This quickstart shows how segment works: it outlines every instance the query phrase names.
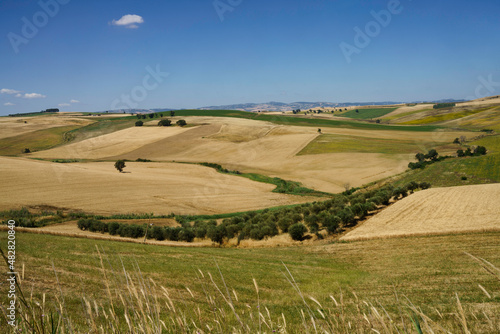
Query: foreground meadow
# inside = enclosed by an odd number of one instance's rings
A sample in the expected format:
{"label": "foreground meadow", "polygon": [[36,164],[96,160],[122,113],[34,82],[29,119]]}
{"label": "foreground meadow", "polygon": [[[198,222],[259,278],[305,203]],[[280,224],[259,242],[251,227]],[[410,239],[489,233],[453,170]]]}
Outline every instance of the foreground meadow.
{"label": "foreground meadow", "polygon": [[[33,299],[35,321],[39,323],[51,315],[64,331],[85,332],[89,331],[102,332],[216,332],[220,333],[237,332],[332,332],[357,333],[372,332],[389,333],[398,331],[408,333],[431,332],[474,333],[497,333],[500,329],[500,294],[498,268],[500,264],[500,232],[474,234],[373,240],[312,246],[263,249],[208,248],[177,248],[80,239],[25,233],[17,233],[17,267],[22,277],[22,287],[27,300]],[[492,273],[483,269],[480,263],[463,252],[485,259],[492,265],[484,264]],[[4,305],[7,287],[2,284],[0,294]],[[0,234],[1,245],[5,245],[6,233]],[[45,323],[47,330],[51,323]]]}

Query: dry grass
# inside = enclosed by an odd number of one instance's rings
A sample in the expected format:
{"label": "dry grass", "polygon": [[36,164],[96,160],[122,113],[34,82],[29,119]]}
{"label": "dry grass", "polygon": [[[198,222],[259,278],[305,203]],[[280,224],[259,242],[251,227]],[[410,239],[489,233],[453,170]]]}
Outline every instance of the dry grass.
{"label": "dry grass", "polygon": [[418,192],[392,205],[343,237],[342,240],[348,240],[398,236],[434,234],[439,233],[451,233],[500,229],[500,206],[498,202],[500,195],[500,184],[488,184],[484,185],[476,185],[448,188],[436,188]]}
{"label": "dry grass", "polygon": [[0,200],[0,209],[20,208],[24,206],[47,205],[98,214],[107,215],[118,213],[142,213],[169,214],[173,212],[177,214],[210,214],[246,211],[305,202],[314,200],[314,198],[273,193],[274,185],[256,182],[241,177],[218,173],[214,169],[197,165],[162,163],[148,163],[128,162],[124,173],[119,173],[113,166],[113,162],[81,163],[68,163],[62,164],[26,159],[0,157],[0,174],[10,176],[2,181]]}
{"label": "dry grass", "polygon": [[47,116],[23,117],[0,117],[0,139],[16,136],[32,132],[56,127],[71,126],[84,126],[93,122],[92,120],[78,117],[54,115],[45,115]]}

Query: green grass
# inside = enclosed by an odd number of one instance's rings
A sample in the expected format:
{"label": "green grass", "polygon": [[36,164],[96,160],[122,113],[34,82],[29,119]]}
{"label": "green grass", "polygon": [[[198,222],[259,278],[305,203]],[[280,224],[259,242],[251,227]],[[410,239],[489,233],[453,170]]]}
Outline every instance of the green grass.
{"label": "green grass", "polygon": [[46,150],[64,143],[65,134],[78,129],[78,126],[62,126],[35,131],[11,137],[0,139],[0,155],[6,155],[8,156],[19,155],[23,152],[25,148],[29,148],[31,152]]}
{"label": "green grass", "polygon": [[256,113],[240,111],[226,110],[176,110],[176,116],[202,116],[225,117],[232,117],[249,119],[266,121],[282,125],[318,127],[340,127],[371,130],[387,130],[410,131],[421,131],[426,132],[436,130],[440,128],[436,126],[395,126],[355,121],[347,121],[332,120],[313,118],[306,118],[293,116],[267,115],[263,113]]}
{"label": "green grass", "polygon": [[[82,312],[82,296],[106,307],[108,303],[105,282],[122,279],[119,286],[111,285],[113,295],[121,292],[128,296],[127,285],[122,273],[125,268],[130,274],[128,282],[145,280],[151,289],[158,289],[149,280],[166,287],[176,309],[195,321],[209,321],[222,309],[231,314],[221,295],[210,283],[208,271],[224,295],[227,288],[232,297],[236,309],[254,330],[258,323],[257,318],[250,319],[248,312],[262,312],[267,320],[267,309],[274,320],[283,315],[287,320],[287,328],[290,333],[302,332],[300,309],[305,309],[304,302],[285,277],[287,266],[317,319],[317,324],[323,326],[317,305],[307,297],[313,297],[322,304],[322,312],[335,319],[340,319],[340,309],[335,307],[330,295],[340,302],[342,290],[346,315],[357,314],[356,305],[364,309],[363,299],[377,307],[382,306],[395,321],[399,321],[399,306],[403,308],[403,314],[408,311],[406,297],[432,319],[453,332],[462,332],[454,314],[457,310],[455,292],[467,311],[478,304],[490,314],[497,310],[500,300],[498,280],[462,252],[467,251],[500,267],[500,233],[490,233],[392,239],[333,244],[325,246],[259,249],[209,248],[180,248],[22,233],[16,233],[16,265],[19,270],[24,263],[26,295],[33,289],[34,300],[41,300],[41,294],[46,293],[46,308],[54,308],[55,296],[62,292],[68,316],[73,323],[85,328],[85,317]],[[477,312],[478,321],[469,315],[467,319],[473,332],[484,332],[485,318]],[[161,297],[161,318],[168,323],[169,312],[165,297]],[[96,250],[96,245],[104,256],[107,280],[103,276]],[[236,320],[227,315],[225,325],[238,326]],[[0,303],[6,305],[7,295],[1,287]],[[490,300],[478,287],[479,283],[493,296]],[[4,246],[8,233],[0,232],[0,243]],[[215,304],[208,302],[204,293],[213,294]],[[365,323],[361,314],[353,326]],[[258,299],[252,279],[259,285]],[[357,305],[352,291],[361,299]],[[401,303],[396,301],[394,292],[398,293]],[[199,317],[192,311],[200,307]],[[52,266],[52,262],[58,277],[57,283]],[[434,308],[445,316],[442,320]],[[375,327],[381,330],[379,323],[374,322]],[[204,273],[205,278],[200,276],[198,269]],[[124,309],[116,309],[119,315]],[[194,294],[193,298],[186,288]]]}
{"label": "green grass", "polygon": [[125,117],[108,118],[104,118],[96,119],[96,122],[83,127],[80,127],[68,132],[65,137],[65,141],[79,141],[90,138],[106,134],[125,129],[131,127],[135,126],[137,119],[135,116],[123,116]]}
{"label": "green grass", "polygon": [[360,119],[364,120],[378,118],[383,116],[397,109],[398,108],[374,108],[372,109],[358,109],[358,113],[354,110],[349,111],[339,115],[339,116],[346,117],[354,119]]}
{"label": "green grass", "polygon": [[[412,181],[424,182],[428,182],[437,187],[459,186],[462,185],[477,184],[496,183],[500,182],[500,136],[489,136],[470,143],[472,145],[478,145],[485,146],[488,150],[487,155],[474,157],[468,157],[448,159],[431,165],[422,170],[417,170],[406,172],[396,183],[396,185],[402,185]],[[467,180],[461,180],[463,176],[467,177]]]}
{"label": "green grass", "polygon": [[348,152],[363,153],[403,154],[412,153],[417,153],[420,151],[423,144],[430,148],[431,144],[435,145],[435,142],[424,143],[408,140],[400,140],[362,137],[338,135],[326,134],[322,134],[309,143],[306,147],[299,152],[298,155],[318,154],[329,153],[344,153]]}

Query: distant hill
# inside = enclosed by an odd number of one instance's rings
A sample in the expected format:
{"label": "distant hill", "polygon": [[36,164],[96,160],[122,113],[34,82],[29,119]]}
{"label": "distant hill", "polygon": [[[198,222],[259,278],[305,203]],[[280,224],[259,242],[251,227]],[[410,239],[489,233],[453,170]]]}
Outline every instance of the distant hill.
{"label": "distant hill", "polygon": [[[192,109],[205,110],[237,110],[254,112],[261,111],[286,111],[298,109],[305,110],[319,108],[335,108],[355,106],[361,106],[372,105],[376,106],[401,104],[406,102],[387,101],[377,102],[341,102],[337,103],[333,102],[297,102],[287,103],[270,101],[272,102],[260,103],[248,103],[213,106],[208,106]],[[109,113],[147,113],[177,110],[181,110],[183,109],[161,108],[155,108],[153,109],[128,109],[108,110]],[[429,101],[414,101],[410,103],[438,103],[459,102],[463,102],[467,100],[447,99],[441,99],[443,100]]]}
{"label": "distant hill", "polygon": [[203,110],[231,110],[254,111],[285,111],[297,109],[304,110],[318,108],[335,108],[366,105],[383,105],[398,104],[402,102],[385,101],[387,102],[345,102],[341,103],[325,102],[300,102],[286,103],[278,102],[256,103],[234,104],[230,105],[210,106],[197,108]]}

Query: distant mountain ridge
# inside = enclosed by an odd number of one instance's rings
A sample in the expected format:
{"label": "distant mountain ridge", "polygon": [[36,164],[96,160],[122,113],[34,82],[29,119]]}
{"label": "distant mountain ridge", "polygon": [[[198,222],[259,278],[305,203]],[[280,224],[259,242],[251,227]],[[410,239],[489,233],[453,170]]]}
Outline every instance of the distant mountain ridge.
{"label": "distant mountain ridge", "polygon": [[[440,99],[442,100],[428,101],[399,102],[393,101],[371,102],[343,102],[339,103],[329,102],[298,102],[286,103],[273,101],[265,103],[250,103],[236,104],[213,106],[209,106],[197,108],[192,108],[198,110],[237,110],[254,112],[261,111],[288,111],[298,109],[305,110],[317,108],[337,108],[355,106],[361,106],[372,105],[376,106],[402,104],[405,103],[438,103],[463,102],[467,100],[449,99]],[[110,113],[147,113],[187,109],[161,108],[155,108],[153,109],[129,109],[109,110]]]}

